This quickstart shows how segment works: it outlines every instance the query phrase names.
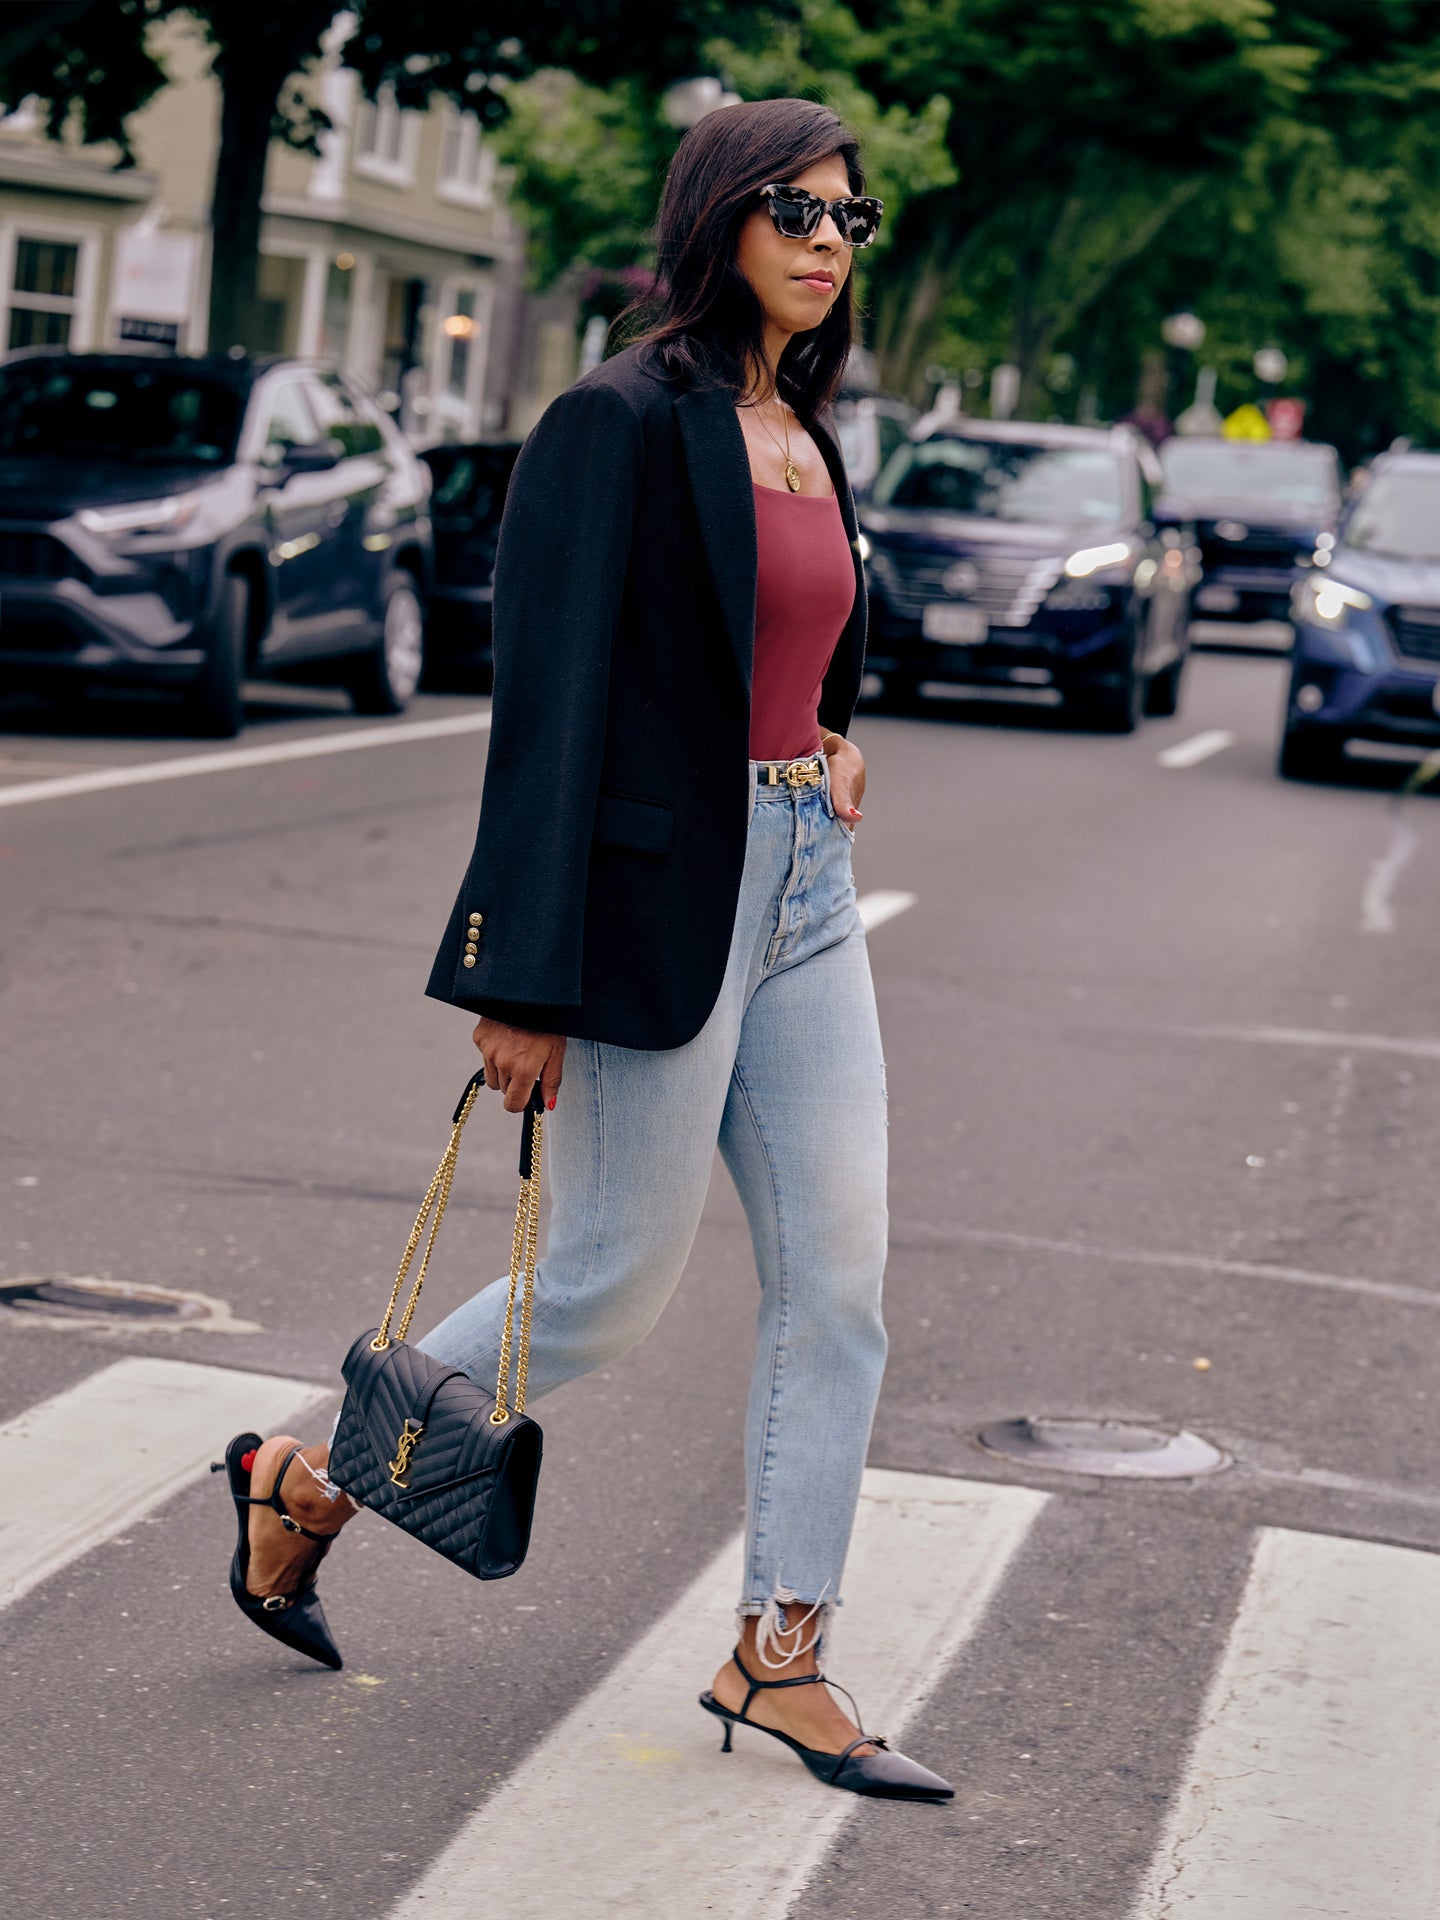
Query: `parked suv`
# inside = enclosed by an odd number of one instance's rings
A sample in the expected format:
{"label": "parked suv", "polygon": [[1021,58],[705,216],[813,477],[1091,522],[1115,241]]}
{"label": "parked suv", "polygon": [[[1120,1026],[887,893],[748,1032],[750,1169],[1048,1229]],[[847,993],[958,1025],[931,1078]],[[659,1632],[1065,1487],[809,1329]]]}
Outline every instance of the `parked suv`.
{"label": "parked suv", "polygon": [[1314,567],[1295,588],[1293,664],[1279,764],[1282,776],[1298,779],[1327,778],[1342,770],[1346,742],[1355,739],[1433,749],[1440,746],[1440,456],[1420,452],[1384,456],[1374,464],[1370,485],[1353,500],[1342,518],[1333,552],[1317,549]]}
{"label": "parked suv", "polygon": [[431,513],[434,544],[434,574],[427,631],[427,685],[485,687],[491,671],[493,577],[500,525],[512,472],[521,448],[514,440],[468,443],[445,443],[426,449],[422,455],[432,477]]}
{"label": "parked suv", "polygon": [[0,367],[0,681],[11,687],[76,688],[102,685],[169,689],[184,701],[197,732],[233,736],[242,722],[241,682],[253,672],[343,683],[362,713],[402,710],[419,682],[423,659],[423,602],[431,567],[427,471],[384,413],[340,376],[308,364],[131,352],[84,354],[42,351],[12,356]]}
{"label": "parked suv", "polygon": [[1160,532],[1148,516],[1159,470],[1149,447],[1130,430],[960,419],[938,426],[894,451],[861,511],[873,600],[867,666],[882,676],[886,698],[908,703],[926,681],[976,686],[1053,689],[1087,723],[1109,731],[1130,732],[1144,711],[1165,716],[1176,712],[1187,651],[1190,569],[1185,540],[1174,528]]}

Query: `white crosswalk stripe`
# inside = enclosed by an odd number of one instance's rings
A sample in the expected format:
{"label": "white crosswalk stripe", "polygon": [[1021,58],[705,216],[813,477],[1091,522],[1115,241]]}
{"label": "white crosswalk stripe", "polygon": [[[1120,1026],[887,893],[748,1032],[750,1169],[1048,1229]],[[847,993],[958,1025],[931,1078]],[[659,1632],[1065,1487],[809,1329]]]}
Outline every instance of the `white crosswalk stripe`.
{"label": "white crosswalk stripe", "polygon": [[1242,1603],[1212,1684],[1187,1771],[1132,1920],[1321,1920],[1321,1916],[1369,1915],[1382,1920],[1431,1920],[1440,1908],[1440,1762],[1434,1740],[1435,1707],[1440,1694],[1440,1555],[1345,1539],[1267,1529],[1260,1535]]}
{"label": "white crosswalk stripe", "polygon": [[[728,1920],[781,1920],[855,1803],[849,1795],[817,1793],[814,1781],[776,1741],[740,1730],[744,1765],[719,1757],[721,1730],[674,1681],[678,1672],[704,1673],[727,1632],[741,1575],[738,1540],[725,1550],[617,1667],[505,1782],[395,1910],[396,1920],[477,1920],[499,1905],[510,1920],[557,1920],[557,1915],[657,1920],[714,1912]],[[1026,1489],[872,1470],[867,1476],[849,1563],[836,1666],[864,1706],[867,1724],[892,1736],[900,1731],[977,1622],[1047,1498]]]}
{"label": "white crosswalk stripe", "polygon": [[329,1390],[302,1381],[164,1359],[126,1357],[0,1427],[0,1605],[8,1605],[90,1549],[115,1536],[205,1472],[233,1432],[247,1427],[266,1431],[295,1421],[327,1399]]}

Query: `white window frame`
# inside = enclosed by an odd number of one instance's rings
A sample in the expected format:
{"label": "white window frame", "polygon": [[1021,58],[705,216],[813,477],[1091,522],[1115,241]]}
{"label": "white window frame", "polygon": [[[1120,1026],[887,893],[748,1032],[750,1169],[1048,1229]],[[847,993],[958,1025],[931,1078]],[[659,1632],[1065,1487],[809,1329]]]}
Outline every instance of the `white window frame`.
{"label": "white window frame", "polygon": [[[472,112],[458,108],[448,100],[442,109],[435,193],[441,201],[473,208],[487,207],[493,199],[496,159],[493,147],[485,141],[478,117]],[[446,151],[453,136],[459,143],[460,173],[445,173]]]}
{"label": "white window frame", "polygon": [[[68,350],[87,351],[96,344],[96,305],[101,237],[97,227],[41,218],[10,218],[0,224],[0,354],[28,350],[8,348],[11,312],[17,305],[23,310],[69,313],[72,317]],[[18,240],[25,239],[77,247],[76,290],[73,297],[21,294],[17,300],[13,284]]]}
{"label": "white window frame", "polygon": [[[409,187],[415,183],[422,115],[414,110],[399,108],[392,86],[381,86],[376,101],[358,100],[355,109],[351,163],[356,174],[399,188]],[[390,141],[379,137],[382,129],[398,124],[397,157],[392,159],[380,152],[364,150],[361,145],[362,130],[367,126],[367,118],[376,147],[388,146]]]}

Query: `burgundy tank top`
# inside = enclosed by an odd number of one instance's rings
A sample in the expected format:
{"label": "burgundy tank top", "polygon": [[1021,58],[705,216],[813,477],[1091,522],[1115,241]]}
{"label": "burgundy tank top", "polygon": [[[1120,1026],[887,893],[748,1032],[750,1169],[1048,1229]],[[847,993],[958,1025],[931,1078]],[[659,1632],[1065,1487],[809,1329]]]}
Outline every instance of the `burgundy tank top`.
{"label": "burgundy tank top", "polygon": [[817,713],[821,684],[853,606],[855,594],[854,564],[836,496],[797,495],[753,483],[757,532],[758,560],[749,757],[758,760],[794,759],[814,753],[820,741]]}

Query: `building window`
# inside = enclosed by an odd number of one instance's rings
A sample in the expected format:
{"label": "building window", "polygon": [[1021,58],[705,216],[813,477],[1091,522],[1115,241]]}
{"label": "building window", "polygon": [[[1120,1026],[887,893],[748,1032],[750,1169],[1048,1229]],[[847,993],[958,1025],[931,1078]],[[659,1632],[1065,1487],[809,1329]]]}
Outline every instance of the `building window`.
{"label": "building window", "polygon": [[482,140],[479,121],[473,113],[460,111],[447,104],[442,117],[437,192],[442,200],[475,206],[487,204],[491,197],[494,169],[494,153]]}
{"label": "building window", "polygon": [[353,164],[356,172],[398,186],[413,185],[421,115],[398,107],[393,88],[387,86],[380,88],[376,101],[362,100],[356,114]]}
{"label": "building window", "polygon": [[9,296],[8,347],[67,346],[80,305],[78,289],[80,250],[79,244],[23,235],[16,235],[11,290]]}

